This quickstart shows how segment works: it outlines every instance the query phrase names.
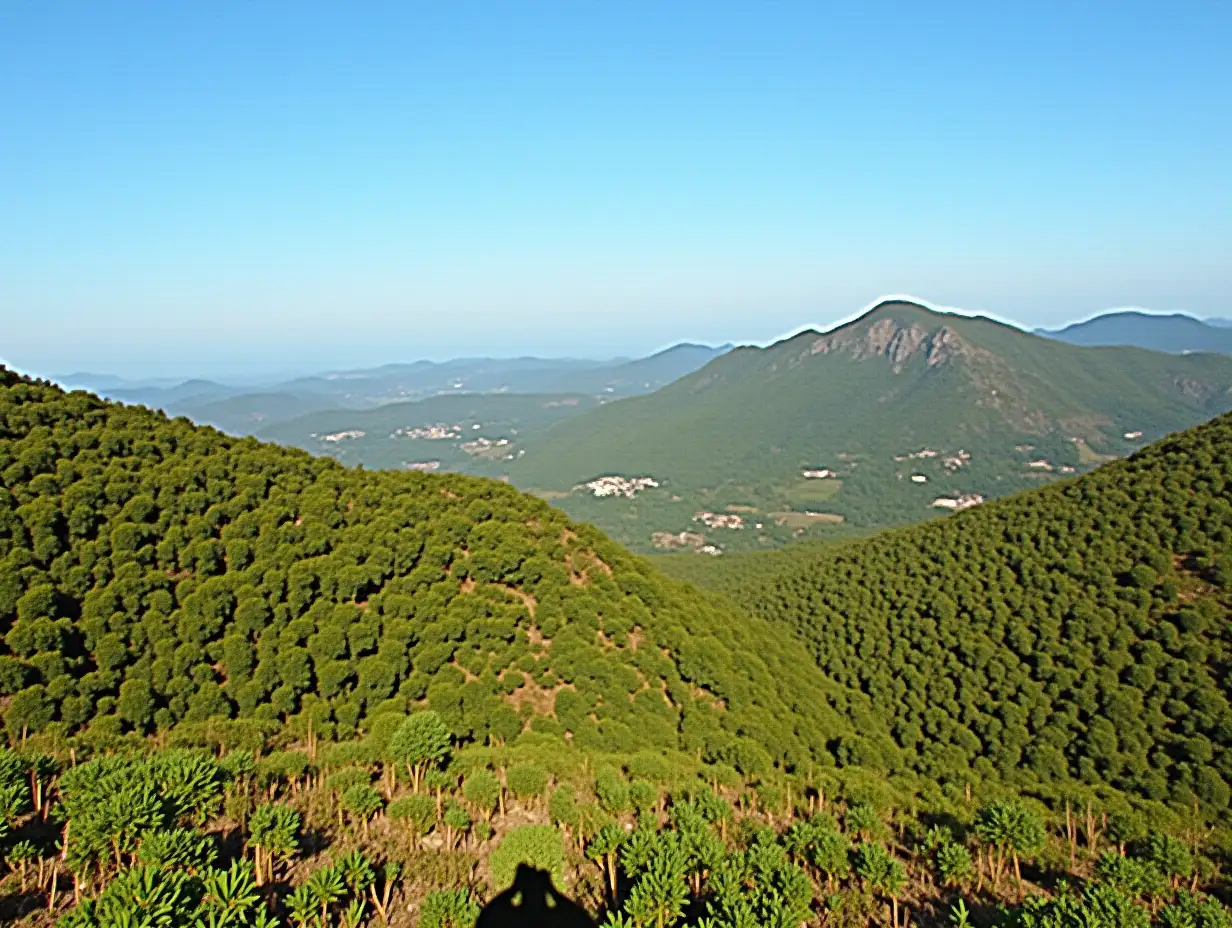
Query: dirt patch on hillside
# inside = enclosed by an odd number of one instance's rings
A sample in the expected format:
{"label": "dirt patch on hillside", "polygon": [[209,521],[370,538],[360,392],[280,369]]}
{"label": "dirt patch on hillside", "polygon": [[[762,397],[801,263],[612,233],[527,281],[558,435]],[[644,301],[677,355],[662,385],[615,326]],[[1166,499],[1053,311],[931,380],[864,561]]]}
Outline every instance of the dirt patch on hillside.
{"label": "dirt patch on hillside", "polygon": [[501,696],[504,701],[520,713],[524,706],[529,708],[535,715],[555,718],[555,706],[556,694],[565,689],[575,689],[574,685],[561,683],[549,689],[537,684],[522,671],[509,671],[521,674],[525,683],[514,692]]}

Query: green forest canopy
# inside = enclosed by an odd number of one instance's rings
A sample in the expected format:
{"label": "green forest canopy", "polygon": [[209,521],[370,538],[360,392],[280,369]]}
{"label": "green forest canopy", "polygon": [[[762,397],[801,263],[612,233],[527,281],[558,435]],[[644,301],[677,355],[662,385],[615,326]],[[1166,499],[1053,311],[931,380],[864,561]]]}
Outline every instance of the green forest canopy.
{"label": "green forest canopy", "polygon": [[847,719],[861,713],[799,653],[792,634],[708,601],[629,555],[589,526],[571,524],[560,511],[497,482],[465,477],[352,470],[302,452],[231,437],[138,407],[121,406],[3,372],[0,392],[0,695],[9,736],[82,734],[103,739],[217,717],[274,720],[345,738],[384,706],[426,705],[439,712],[462,741],[503,743],[530,728],[608,750],[681,749],[715,760],[737,760],[754,742],[782,766],[881,755],[892,746],[867,718],[857,736]]}
{"label": "green forest canopy", "polygon": [[1225,415],[1077,479],[994,502],[947,518],[843,546],[808,546],[710,563],[665,560],[665,567],[725,593],[750,611],[798,630],[829,677],[866,694],[916,771],[939,781],[997,777],[1026,786],[1077,779],[1184,806],[1197,802],[1210,814],[1227,816],[1232,782],[1232,623],[1232,415]]}
{"label": "green forest canopy", "polygon": [[[1081,479],[851,546],[706,562],[717,573],[697,576],[774,621],[748,617],[728,601],[665,578],[588,527],[499,483],[458,476],[366,472],[0,372],[0,709],[16,752],[0,748],[0,917],[31,911],[32,923],[97,928],[138,922],[235,926],[412,924],[466,926],[523,860],[549,870],[609,926],[865,924],[943,925],[998,924],[1229,928],[1229,911],[1198,891],[1226,892],[1227,828],[1208,830],[1198,816],[1226,820],[1230,417]],[[785,623],[797,625],[832,682],[810,663]],[[1140,798],[1096,794],[1109,782]]]}

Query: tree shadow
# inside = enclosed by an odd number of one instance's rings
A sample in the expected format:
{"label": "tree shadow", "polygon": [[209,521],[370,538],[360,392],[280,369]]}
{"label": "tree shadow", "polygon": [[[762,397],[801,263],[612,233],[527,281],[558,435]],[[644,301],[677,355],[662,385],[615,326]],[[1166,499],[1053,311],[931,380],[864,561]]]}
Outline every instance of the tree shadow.
{"label": "tree shadow", "polygon": [[481,912],[475,928],[530,928],[535,925],[544,928],[596,928],[595,923],[581,906],[559,893],[552,887],[550,875],[544,871],[520,863],[512,886],[494,898]]}

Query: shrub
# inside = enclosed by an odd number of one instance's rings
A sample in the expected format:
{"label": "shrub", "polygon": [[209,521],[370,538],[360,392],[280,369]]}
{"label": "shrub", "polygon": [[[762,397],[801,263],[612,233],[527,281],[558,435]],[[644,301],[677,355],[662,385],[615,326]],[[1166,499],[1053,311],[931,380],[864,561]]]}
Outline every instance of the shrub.
{"label": "shrub", "polygon": [[561,833],[551,825],[529,825],[516,828],[509,832],[489,857],[495,890],[501,891],[512,885],[519,863],[549,872],[557,888],[563,888],[563,875],[564,853]]}
{"label": "shrub", "polygon": [[436,821],[436,804],[431,796],[424,794],[415,794],[397,799],[390,804],[387,811],[389,818],[393,820],[404,820],[410,822],[418,834],[426,834]]}

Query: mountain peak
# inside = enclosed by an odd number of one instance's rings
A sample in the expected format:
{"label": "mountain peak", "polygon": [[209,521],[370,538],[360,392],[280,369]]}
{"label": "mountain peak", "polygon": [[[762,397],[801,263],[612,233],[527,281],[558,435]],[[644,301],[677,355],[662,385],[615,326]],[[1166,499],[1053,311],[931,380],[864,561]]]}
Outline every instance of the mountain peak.
{"label": "mountain peak", "polygon": [[887,318],[920,320],[925,319],[937,322],[952,314],[939,311],[923,302],[904,297],[888,297],[880,300],[854,321],[856,323]]}
{"label": "mountain peak", "polygon": [[920,304],[900,299],[892,299],[880,302],[854,321],[813,339],[809,347],[810,355],[837,353],[847,354],[855,360],[882,357],[889,361],[897,374],[913,357],[922,356],[929,368],[944,364],[961,357],[974,355],[978,351],[951,323],[949,314],[941,313]]}

